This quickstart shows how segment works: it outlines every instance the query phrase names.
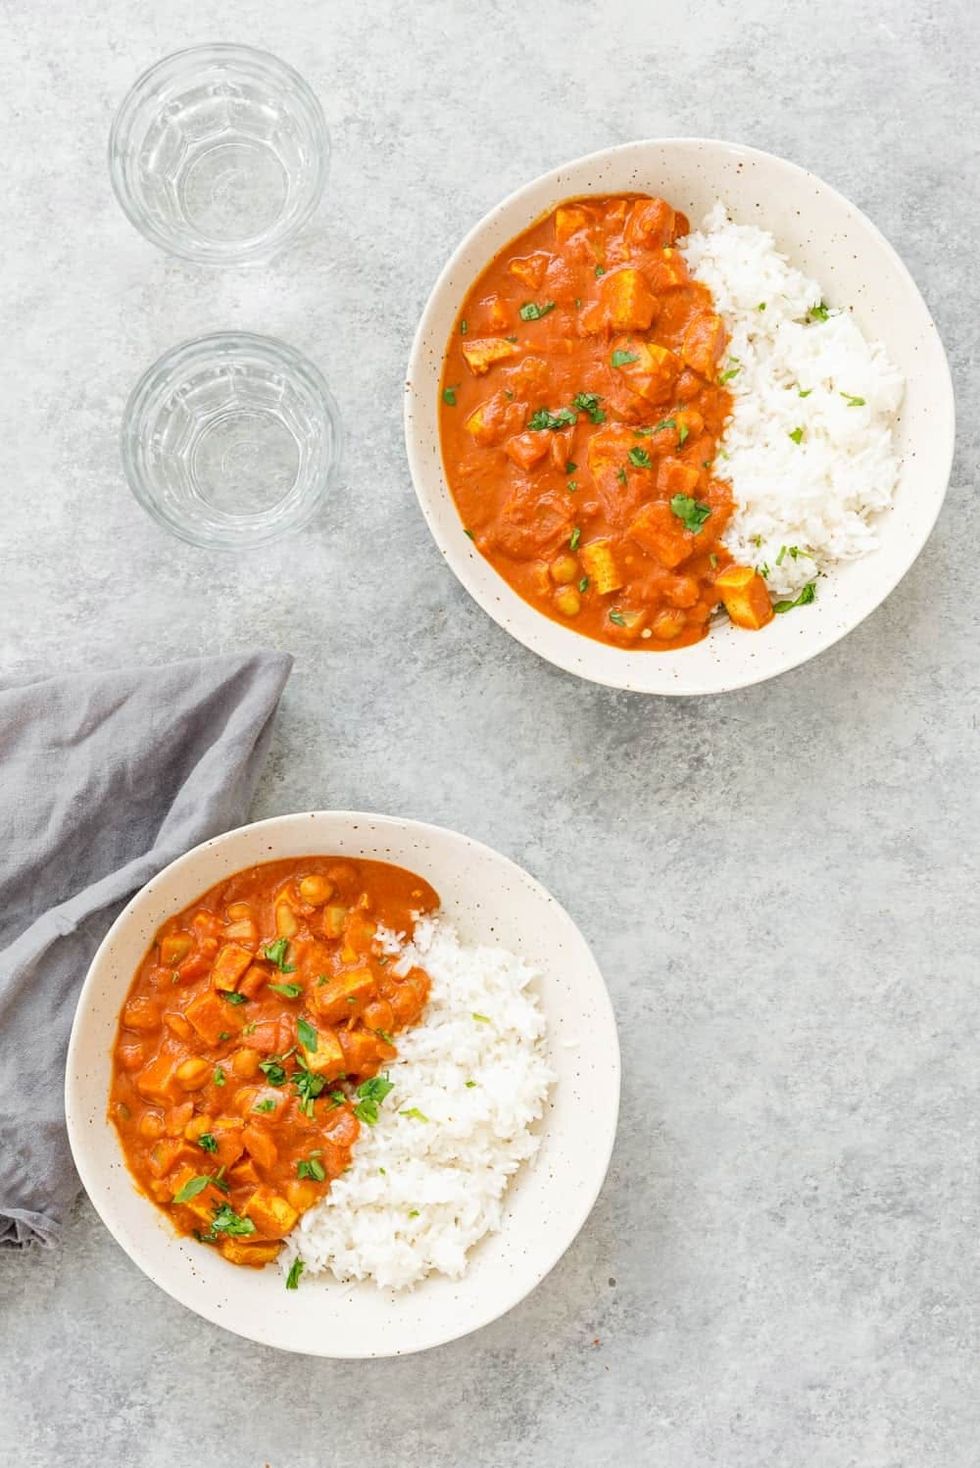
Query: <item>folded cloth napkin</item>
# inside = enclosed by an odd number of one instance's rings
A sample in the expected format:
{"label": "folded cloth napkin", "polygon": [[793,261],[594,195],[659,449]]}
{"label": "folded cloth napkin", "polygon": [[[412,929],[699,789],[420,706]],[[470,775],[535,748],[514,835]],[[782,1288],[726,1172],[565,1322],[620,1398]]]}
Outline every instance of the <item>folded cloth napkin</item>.
{"label": "folded cloth napkin", "polygon": [[272,720],[293,661],[285,654],[258,652],[252,655],[194,659],[165,666],[54,678],[0,688],[0,1246],[54,1241],[79,1185],[70,1157],[63,1112],[64,1064],[77,997],[94,950],[126,899],[164,866],[197,843],[242,822],[270,739]]}

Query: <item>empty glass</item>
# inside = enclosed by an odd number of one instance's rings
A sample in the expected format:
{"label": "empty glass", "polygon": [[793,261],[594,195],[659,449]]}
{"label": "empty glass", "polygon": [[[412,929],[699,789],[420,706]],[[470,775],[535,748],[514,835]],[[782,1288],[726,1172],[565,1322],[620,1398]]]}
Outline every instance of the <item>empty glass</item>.
{"label": "empty glass", "polygon": [[148,239],[169,252],[200,263],[239,264],[268,258],[285,244],[309,218],[322,196],[329,162],[329,137],[320,104],[302,77],[287,64],[267,53],[244,46],[217,44],[186,49],[161,60],[140,77],[122,103],[109,134],[110,180],[128,218]]}
{"label": "empty glass", "polygon": [[185,343],[169,351],[145,373],[131,394],[124,416],[121,447],[126,477],[138,501],[161,524],[181,538],[201,547],[239,549],[260,545],[305,525],[317,510],[339,465],[343,437],[337,407],[319,370],[307,359],[281,341],[246,333],[219,333]]}

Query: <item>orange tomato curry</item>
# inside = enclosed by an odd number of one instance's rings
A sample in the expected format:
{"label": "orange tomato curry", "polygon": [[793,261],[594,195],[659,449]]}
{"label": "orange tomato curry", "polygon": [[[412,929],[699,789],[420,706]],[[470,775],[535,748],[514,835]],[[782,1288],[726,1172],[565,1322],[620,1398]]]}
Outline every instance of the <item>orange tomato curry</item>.
{"label": "orange tomato curry", "polygon": [[260,1266],[274,1258],[300,1214],[319,1200],[348,1165],[362,1122],[374,1123],[389,1086],[377,1072],[397,1054],[393,1035],[418,1021],[427,1001],[430,981],[418,968],[398,978],[374,941],[377,925],[410,932],[413,914],[438,907],[436,892],[416,874],[382,863],[314,856],[259,865],[227,878],[162,926],[137,972],[120,1015],[109,1108],[130,1170],[142,1191],[164,1210],[180,1233],[194,1233],[236,1264]]}
{"label": "orange tomato curry", "polygon": [[567,201],[518,237],[491,262],[467,295],[446,353],[442,382],[441,437],[446,476],[467,531],[480,551],[519,594],[543,613],[608,644],[661,651],[700,641],[719,602],[737,625],[758,629],[774,615],[766,585],[753,568],[734,565],[720,539],[734,508],[730,486],[715,473],[717,443],[729,413],[727,333],[709,290],[691,277],[675,242],[690,229],[686,218],[660,198],[631,195]]}

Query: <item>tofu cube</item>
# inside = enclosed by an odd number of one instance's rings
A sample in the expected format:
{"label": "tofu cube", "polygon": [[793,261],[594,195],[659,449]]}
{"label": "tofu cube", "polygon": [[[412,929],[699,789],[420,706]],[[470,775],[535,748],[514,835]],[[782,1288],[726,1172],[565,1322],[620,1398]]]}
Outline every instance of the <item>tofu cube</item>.
{"label": "tofu cube", "polygon": [[759,630],[773,620],[774,612],[768,589],[764,580],[753,568],[736,564],[726,568],[716,577],[715,586],[733,623],[737,626],[751,630]]}
{"label": "tofu cube", "polygon": [[344,1054],[336,1034],[331,1028],[318,1030],[317,1048],[311,1052],[305,1052],[306,1063],[310,1070],[328,1079],[332,1079],[344,1074],[346,1068]]}
{"label": "tofu cube", "polygon": [[519,355],[518,345],[502,337],[469,340],[462,347],[463,354],[473,374],[478,376],[486,374],[492,365],[498,362],[511,359]]}
{"label": "tofu cube", "polygon": [[243,1209],[243,1214],[254,1222],[258,1230],[268,1237],[276,1239],[284,1237],[294,1226],[299,1216],[297,1211],[286,1198],[276,1193],[272,1188],[260,1186],[250,1196]]}
{"label": "tofu cube", "polygon": [[236,989],[239,980],[253,962],[254,953],[236,942],[228,942],[221,947],[216,957],[211,974],[211,983],[213,988],[229,992]]}
{"label": "tofu cube", "polygon": [[333,976],[325,986],[312,988],[312,998],[319,1017],[329,1023],[345,1023],[374,993],[375,983],[371,970],[364,968],[357,968]]}
{"label": "tofu cube", "polygon": [[666,500],[676,495],[692,496],[698,487],[700,476],[697,468],[673,457],[665,457],[660,463],[657,475],[657,491]]}
{"label": "tofu cube", "polygon": [[259,1268],[272,1261],[280,1253],[282,1243],[271,1241],[251,1241],[247,1238],[228,1237],[226,1234],[220,1241],[218,1246],[223,1256],[230,1262],[236,1265]]}
{"label": "tofu cube", "polygon": [[527,256],[516,257],[508,263],[508,271],[521,281],[532,291],[536,291],[542,284],[550,257],[546,252],[537,251]]}
{"label": "tofu cube", "polygon": [[624,266],[611,271],[601,278],[599,296],[609,326],[618,331],[645,330],[650,327],[655,313],[656,301],[642,272],[634,267]]}

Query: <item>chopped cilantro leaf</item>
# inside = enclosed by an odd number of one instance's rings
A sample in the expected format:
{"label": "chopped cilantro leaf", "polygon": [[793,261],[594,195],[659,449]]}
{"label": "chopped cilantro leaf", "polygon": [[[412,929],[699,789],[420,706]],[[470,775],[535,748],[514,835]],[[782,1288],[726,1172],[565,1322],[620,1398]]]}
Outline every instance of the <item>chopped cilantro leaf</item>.
{"label": "chopped cilantro leaf", "polygon": [[532,321],[540,319],[555,309],[555,301],[549,301],[541,305],[531,302],[526,303],[519,308],[519,315],[523,321]]}
{"label": "chopped cilantro leaf", "polygon": [[276,966],[283,973],[295,972],[295,966],[286,963],[289,946],[287,938],[281,938],[264,948],[264,957]]}
{"label": "chopped cilantro leaf", "polygon": [[630,364],[639,360],[639,355],[625,350],[615,350],[611,355],[611,365],[615,368],[619,368]]}
{"label": "chopped cilantro leaf", "polygon": [[456,390],[454,387],[446,387],[443,391],[442,397],[445,404],[454,407],[457,405]]}
{"label": "chopped cilantro leaf", "polygon": [[810,604],[815,600],[815,583],[811,582],[805,585],[795,600],[785,600],[774,603],[774,611],[781,614],[798,607]]}
{"label": "chopped cilantro leaf", "polygon": [[288,1290],[294,1290],[298,1289],[300,1279],[305,1267],[305,1261],[298,1255],[293,1261],[290,1267],[287,1277],[285,1287]]}
{"label": "chopped cilantro leaf", "polygon": [[577,393],[572,400],[572,406],[576,409],[587,414],[594,424],[600,424],[605,421],[606,417],[605,411],[599,406],[601,399],[599,395],[594,393]]}
{"label": "chopped cilantro leaf", "polygon": [[294,983],[271,983],[267,987],[271,990],[285,997],[290,999],[298,997],[303,991],[301,985]]}
{"label": "chopped cilantro leaf", "polygon": [[540,408],[533,413],[528,421],[527,428],[532,431],[557,430],[573,425],[577,421],[576,414],[569,409],[563,408],[554,413],[545,408]]}
{"label": "chopped cilantro leaf", "polygon": [[178,1204],[184,1204],[190,1201],[201,1193],[211,1180],[208,1175],[196,1175],[187,1180],[173,1197],[173,1203]]}
{"label": "chopped cilantro leaf", "polygon": [[670,502],[671,511],[680,519],[686,528],[693,533],[698,533],[711,513],[711,506],[686,495],[677,494],[673,496]]}
{"label": "chopped cilantro leaf", "polygon": [[630,449],[628,453],[629,462],[635,467],[642,468],[652,468],[653,464],[648,451],[644,448],[638,446]]}

